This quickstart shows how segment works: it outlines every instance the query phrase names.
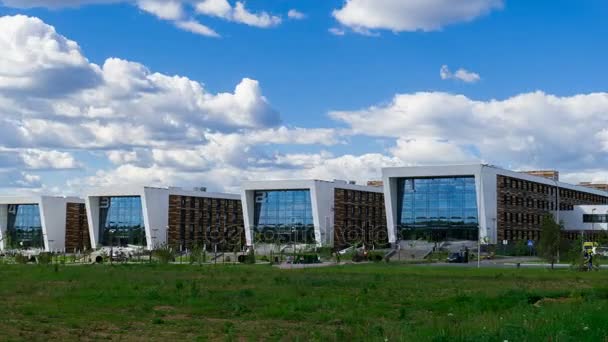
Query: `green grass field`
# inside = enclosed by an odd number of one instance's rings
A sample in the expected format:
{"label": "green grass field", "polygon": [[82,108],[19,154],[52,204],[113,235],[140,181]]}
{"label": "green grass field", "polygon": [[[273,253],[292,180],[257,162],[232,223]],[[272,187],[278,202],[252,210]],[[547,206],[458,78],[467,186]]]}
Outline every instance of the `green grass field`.
{"label": "green grass field", "polygon": [[0,340],[87,340],[108,339],[128,341],[135,340],[307,340],[450,341],[459,340],[482,341],[582,341],[606,341],[608,337],[608,272],[579,273],[567,270],[442,268],[385,264],[369,264],[298,270],[279,270],[266,265],[244,266],[136,265],[42,266],[32,265],[0,265]]}

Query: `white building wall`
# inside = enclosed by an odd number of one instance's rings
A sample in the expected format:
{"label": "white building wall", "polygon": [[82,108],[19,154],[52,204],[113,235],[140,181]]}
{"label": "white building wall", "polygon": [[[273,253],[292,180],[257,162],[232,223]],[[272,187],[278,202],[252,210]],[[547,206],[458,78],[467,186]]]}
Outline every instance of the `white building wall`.
{"label": "white building wall", "polygon": [[0,198],[0,239],[2,239],[0,246],[3,250],[6,246],[5,241],[8,217],[8,206],[22,204],[37,204],[39,208],[43,237],[44,247],[45,251],[65,251],[66,217],[67,203],[83,203],[82,199],[70,197],[34,196],[32,197],[12,197]]}
{"label": "white building wall", "polygon": [[[429,166],[411,167],[395,167],[382,169],[389,238],[389,242],[395,243],[397,239],[398,195],[397,182],[399,178],[471,176],[475,177],[480,235],[480,239],[486,243],[497,244],[497,176],[500,175],[567,189],[585,192],[604,196],[608,196],[608,193],[598,190],[577,186],[523,173],[503,169],[489,165],[477,164],[467,165]],[[566,215],[566,210],[555,214],[558,219]]]}
{"label": "white building wall", "polygon": [[398,234],[397,228],[398,210],[398,178],[404,178],[435,177],[448,177],[473,176],[475,180],[477,200],[478,214],[480,229],[480,238],[484,240],[492,240],[492,234],[495,240],[495,231],[493,234],[488,223],[492,217],[496,218],[496,204],[487,203],[494,197],[496,199],[496,183],[495,178],[492,184],[491,173],[484,169],[484,165],[477,164],[473,165],[437,166],[383,168],[382,171],[387,219],[387,228],[389,236],[389,242],[393,244],[397,242]]}
{"label": "white building wall", "polygon": [[8,216],[8,206],[7,204],[3,204],[1,205],[0,206],[0,250],[4,250],[6,245],[6,241],[5,240],[7,232]]}
{"label": "white building wall", "polygon": [[173,195],[198,197],[234,199],[240,199],[240,195],[207,192],[201,191],[190,191],[179,188],[161,188],[137,186],[123,186],[125,187],[102,188],[92,190],[85,196],[89,228],[91,239],[91,245],[97,248],[101,247],[99,239],[99,217],[100,213],[99,206],[99,198],[105,197],[140,196],[142,205],[142,216],[145,228],[147,249],[153,249],[168,243],[167,239],[169,219],[169,196]]}
{"label": "white building wall", "polygon": [[40,214],[45,246],[45,250],[50,251],[63,251],[65,247],[66,209],[67,202],[46,197],[42,197],[39,203]]}
{"label": "white building wall", "polygon": [[254,245],[254,212],[255,202],[254,193],[258,190],[308,190],[310,191],[315,233],[315,238],[319,246],[333,246],[334,240],[334,189],[339,188],[382,193],[381,188],[349,184],[344,181],[300,180],[278,180],[276,181],[252,181],[244,182],[242,186],[242,200],[244,220],[247,243],[250,247]]}
{"label": "white building wall", "polygon": [[587,214],[604,215],[608,215],[608,205],[582,205],[580,206],[575,206],[573,211],[561,211],[560,221],[564,224],[564,230],[573,230],[577,231],[581,230],[588,231],[601,230],[605,231],[608,230],[608,223],[583,223],[583,215]]}
{"label": "white building wall", "polygon": [[100,247],[99,234],[99,197],[87,196],[85,198],[85,205],[89,230],[90,243],[92,248],[96,248]]}
{"label": "white building wall", "polygon": [[167,189],[151,188],[144,188],[142,199],[142,206],[146,235],[147,249],[153,249],[167,243],[168,222],[169,192]]}

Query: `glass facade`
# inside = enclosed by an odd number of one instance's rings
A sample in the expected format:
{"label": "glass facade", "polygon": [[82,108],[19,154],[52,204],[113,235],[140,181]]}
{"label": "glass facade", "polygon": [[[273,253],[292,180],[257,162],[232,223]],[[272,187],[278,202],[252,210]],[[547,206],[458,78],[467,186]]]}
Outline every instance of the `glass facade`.
{"label": "glass facade", "polygon": [[100,197],[100,228],[99,232],[102,246],[118,246],[135,245],[142,246],[146,245],[146,239],[141,200],[140,196],[134,196],[130,197]]}
{"label": "glass facade", "polygon": [[583,217],[583,222],[586,223],[608,223],[608,214],[584,214]]}
{"label": "glass facade", "polygon": [[467,239],[476,240],[478,235],[478,213],[475,180],[473,176],[461,177],[415,178],[403,178],[398,181],[399,201],[398,220],[402,239],[425,238],[432,240],[455,239]]}
{"label": "glass facade", "polygon": [[315,239],[313,217],[310,192],[309,190],[271,190],[269,191],[255,191],[254,196],[255,203],[254,208],[254,227],[256,234],[255,241],[264,242],[286,242],[313,243]]}
{"label": "glass facade", "polygon": [[8,205],[8,219],[7,226],[8,244],[9,248],[44,248],[43,235],[39,208],[38,204],[21,204],[17,205]]}

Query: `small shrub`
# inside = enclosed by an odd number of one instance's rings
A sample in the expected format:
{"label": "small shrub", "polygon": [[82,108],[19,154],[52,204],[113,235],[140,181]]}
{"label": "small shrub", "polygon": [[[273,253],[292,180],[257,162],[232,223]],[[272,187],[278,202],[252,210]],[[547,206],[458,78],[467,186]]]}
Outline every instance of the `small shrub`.
{"label": "small shrub", "polygon": [[38,255],[37,260],[38,264],[41,264],[46,265],[51,263],[52,259],[52,255],[51,253],[43,252]]}
{"label": "small shrub", "polygon": [[256,260],[255,259],[255,254],[253,250],[252,250],[247,254],[241,255],[238,257],[238,261],[241,263],[248,264],[255,264]]}
{"label": "small shrub", "polygon": [[254,296],[254,292],[250,289],[243,289],[239,291],[239,296],[244,298],[247,297],[252,297]]}
{"label": "small shrub", "polygon": [[322,258],[326,259],[330,259],[332,257],[333,253],[333,249],[330,247],[320,247],[316,249],[316,253]]}
{"label": "small shrub", "polygon": [[302,264],[312,264],[319,263],[319,257],[317,254],[311,253],[304,253],[297,255],[295,259],[295,263]]}
{"label": "small shrub", "polygon": [[181,280],[177,280],[176,283],[176,290],[181,291],[184,287],[184,285],[182,281]]}
{"label": "small shrub", "polygon": [[384,254],[380,252],[369,252],[367,255],[367,259],[370,261],[377,262],[381,262],[384,258]]}
{"label": "small shrub", "polygon": [[206,258],[205,251],[202,247],[198,246],[196,246],[190,251],[189,258],[189,263],[192,264],[198,263],[199,264],[204,263]]}
{"label": "small shrub", "polygon": [[29,262],[29,258],[27,256],[20,254],[16,254],[14,258],[16,263],[21,264],[27,264]]}
{"label": "small shrub", "polygon": [[191,281],[190,286],[190,297],[195,298],[199,297],[200,293],[200,290],[197,282],[195,281]]}
{"label": "small shrub", "polygon": [[175,256],[172,250],[168,247],[162,247],[156,249],[152,251],[152,255],[157,259],[159,263],[163,264],[167,264],[171,262],[175,261]]}

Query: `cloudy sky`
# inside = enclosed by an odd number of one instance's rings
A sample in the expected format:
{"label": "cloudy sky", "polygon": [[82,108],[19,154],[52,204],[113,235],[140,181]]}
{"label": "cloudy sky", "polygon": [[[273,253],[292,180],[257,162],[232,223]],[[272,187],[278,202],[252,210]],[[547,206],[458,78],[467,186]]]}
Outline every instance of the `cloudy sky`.
{"label": "cloudy sky", "polygon": [[512,169],[556,168],[566,181],[608,181],[608,1],[599,0],[247,0],[0,0],[0,191],[6,195],[25,192],[77,194],[88,187],[123,184],[202,186],[221,191],[237,191],[242,180],[307,178],[367,180],[379,178],[382,166],[485,162]]}

